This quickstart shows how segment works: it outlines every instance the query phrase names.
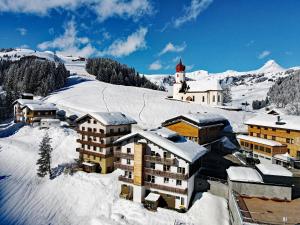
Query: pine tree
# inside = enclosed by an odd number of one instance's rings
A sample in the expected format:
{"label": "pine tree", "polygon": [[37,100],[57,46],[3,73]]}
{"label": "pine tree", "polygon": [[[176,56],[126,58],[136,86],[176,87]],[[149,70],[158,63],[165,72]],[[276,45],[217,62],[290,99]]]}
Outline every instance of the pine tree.
{"label": "pine tree", "polygon": [[38,165],[37,174],[40,177],[45,177],[49,172],[49,177],[51,177],[52,176],[51,171],[51,156],[52,148],[50,144],[51,139],[47,133],[46,133],[42,140],[40,144],[39,152],[40,158],[38,159],[36,164]]}

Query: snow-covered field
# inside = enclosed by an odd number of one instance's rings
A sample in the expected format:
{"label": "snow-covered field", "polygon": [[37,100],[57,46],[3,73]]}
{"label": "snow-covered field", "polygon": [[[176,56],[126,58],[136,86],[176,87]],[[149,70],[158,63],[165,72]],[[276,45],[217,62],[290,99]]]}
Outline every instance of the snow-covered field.
{"label": "snow-covered field", "polygon": [[[107,175],[95,174],[89,174],[82,172],[78,172],[73,175],[66,175],[62,173],[52,180],[47,178],[41,179],[36,176],[36,161],[38,157],[38,146],[46,130],[39,130],[39,128],[32,128],[27,126],[20,129],[15,135],[5,138],[0,139],[1,150],[0,155],[0,224],[6,225],[15,224],[27,224],[31,225],[50,224],[102,225],[107,224],[151,224],[155,225],[166,224],[174,224],[175,221],[185,222],[187,224],[214,224],[216,225],[229,224],[229,216],[225,199],[205,193],[197,199],[191,209],[186,213],[179,213],[171,210],[159,209],[158,212],[151,212],[147,210],[140,204],[118,198],[120,189],[117,178],[119,171]],[[52,128],[48,132],[52,139],[53,153],[52,168],[62,167],[68,163],[72,163],[78,155],[75,150],[76,144],[76,132],[70,129]]]}
{"label": "snow-covered field", "polygon": [[[119,171],[106,175],[79,172],[73,175],[59,174],[54,180],[40,179],[36,176],[36,162],[38,155],[38,146],[46,130],[25,126],[16,133],[8,137],[0,139],[0,224],[63,224],[82,224],[87,225],[110,224],[172,224],[176,221],[188,224],[205,224],[215,225],[229,224],[229,217],[226,200],[207,193],[200,195],[187,213],[182,214],[171,210],[159,209],[157,213],[145,210],[141,204],[119,199],[119,187],[117,179]],[[138,122],[138,126],[145,128],[151,128],[159,126],[163,121],[171,117],[192,112],[212,112],[225,116],[230,122],[234,131],[245,131],[244,121],[253,115],[253,112],[234,112],[197,104],[166,99],[168,93],[141,88],[113,85],[97,81],[85,71],[85,62],[73,62],[74,57],[65,57],[59,56],[60,61],[64,62],[67,68],[72,74],[65,87],[46,97],[44,101],[54,103],[61,109],[65,110],[68,115],[75,114],[79,116],[88,112],[103,111],[120,111],[132,117]],[[72,129],[50,128],[49,132],[54,150],[53,155],[52,168],[62,169],[66,164],[74,162],[78,155],[75,150],[77,134]],[[272,82],[267,81],[251,85],[240,85],[232,87],[233,99],[233,104],[239,104],[246,101],[250,102],[254,99],[264,99],[268,89]],[[54,61],[54,55],[50,52],[41,53],[28,50],[17,50],[11,53],[11,58],[17,53],[21,55],[31,54],[46,58]],[[223,79],[234,72],[230,71],[212,76],[205,71],[199,72],[206,79]],[[275,68],[280,72],[282,71],[277,65],[269,63],[265,68],[265,73]],[[197,71],[187,75],[198,79]],[[1,53],[0,57],[7,53]],[[160,76],[158,80],[164,77]]]}

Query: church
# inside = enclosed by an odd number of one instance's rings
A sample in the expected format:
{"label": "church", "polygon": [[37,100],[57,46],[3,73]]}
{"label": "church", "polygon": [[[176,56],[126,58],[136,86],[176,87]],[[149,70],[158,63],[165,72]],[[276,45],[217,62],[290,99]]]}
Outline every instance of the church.
{"label": "church", "polygon": [[207,80],[191,81],[187,81],[185,75],[185,67],[180,58],[180,62],[179,62],[176,67],[175,82],[173,86],[173,98],[178,100],[194,102],[198,104],[209,105],[223,105],[223,90],[218,80]]}

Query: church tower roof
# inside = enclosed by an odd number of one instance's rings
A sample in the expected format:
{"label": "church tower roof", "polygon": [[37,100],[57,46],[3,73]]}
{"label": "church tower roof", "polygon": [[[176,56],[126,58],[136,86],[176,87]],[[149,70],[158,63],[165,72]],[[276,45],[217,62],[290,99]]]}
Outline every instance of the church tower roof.
{"label": "church tower roof", "polygon": [[176,72],[184,72],[185,70],[185,65],[182,64],[182,60],[180,59],[179,63],[176,65]]}

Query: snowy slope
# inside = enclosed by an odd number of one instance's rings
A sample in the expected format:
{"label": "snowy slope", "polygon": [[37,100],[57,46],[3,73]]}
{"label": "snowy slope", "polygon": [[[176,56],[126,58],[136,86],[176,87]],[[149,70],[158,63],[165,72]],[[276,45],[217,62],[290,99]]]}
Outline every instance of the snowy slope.
{"label": "snowy slope", "polygon": [[[256,70],[240,72],[236,71],[230,70],[220,73],[209,73],[208,71],[200,70],[188,73],[186,73],[186,77],[189,79],[202,81],[204,83],[210,80],[218,80],[224,85],[230,85],[232,93],[233,100],[230,105],[237,106],[241,106],[241,103],[247,102],[251,104],[253,100],[263,100],[266,98],[269,88],[273,85],[277,78],[282,77],[288,76],[287,71],[292,69],[295,70],[299,69],[299,67],[295,67],[287,69],[283,68],[273,60],[269,60],[260,68]],[[165,86],[168,90],[170,95],[172,95],[172,86],[169,81],[172,80],[169,75],[165,75],[162,74],[158,75],[148,75],[147,77],[153,82],[159,85]],[[168,81],[167,83],[164,81]],[[174,83],[174,77],[173,80]]]}
{"label": "snowy slope", "polygon": [[[36,176],[36,161],[38,157],[38,145],[46,131],[26,126],[20,129],[15,135],[0,139],[1,148],[0,153],[0,224],[11,225],[23,224],[28,225],[55,224],[66,225],[70,224],[83,225],[103,225],[130,224],[138,225],[151,224],[155,225],[174,224],[175,220],[195,225],[199,224],[224,225],[229,224],[229,217],[226,200],[207,193],[197,199],[189,212],[182,214],[171,210],[159,209],[157,213],[145,210],[141,204],[125,200],[119,198],[120,188],[117,178],[120,171],[105,175],[79,172],[71,176],[62,173],[52,180],[40,179]],[[52,167],[57,168],[73,162],[78,155],[75,150],[77,134],[73,130],[57,128],[51,128],[48,132],[52,139],[53,153]]]}

